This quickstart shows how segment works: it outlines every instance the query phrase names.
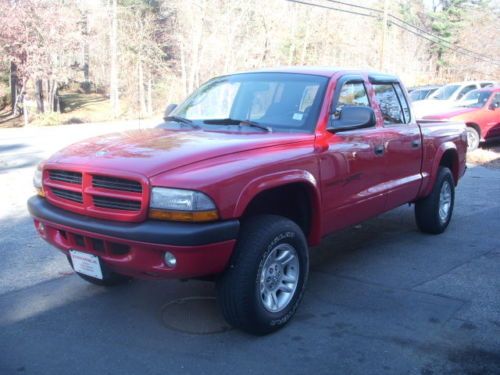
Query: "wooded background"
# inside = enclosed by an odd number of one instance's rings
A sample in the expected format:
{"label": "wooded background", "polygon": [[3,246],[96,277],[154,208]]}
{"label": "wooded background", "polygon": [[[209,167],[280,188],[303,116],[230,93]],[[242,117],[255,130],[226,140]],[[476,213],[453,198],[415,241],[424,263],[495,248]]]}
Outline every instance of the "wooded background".
{"label": "wooded background", "polygon": [[378,1],[286,0],[0,0],[0,107],[11,108],[14,116],[20,114],[32,102],[30,111],[39,113],[71,111],[63,93],[99,94],[110,103],[110,117],[133,116],[150,116],[163,110],[166,104],[180,101],[194,89],[209,78],[226,73],[257,68],[290,65],[315,65],[378,69],[399,75],[408,86],[475,79],[498,79],[500,75],[499,2],[478,0],[382,0]]}

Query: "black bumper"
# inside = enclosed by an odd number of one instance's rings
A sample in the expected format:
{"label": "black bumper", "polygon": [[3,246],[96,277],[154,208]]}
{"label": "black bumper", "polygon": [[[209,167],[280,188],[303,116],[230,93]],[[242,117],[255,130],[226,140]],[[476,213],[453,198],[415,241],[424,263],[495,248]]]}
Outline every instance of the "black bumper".
{"label": "black bumper", "polygon": [[31,215],[35,218],[72,228],[127,240],[182,246],[196,246],[236,239],[239,229],[239,220],[220,221],[209,223],[184,223],[149,220],[139,223],[129,223],[101,220],[65,211],[50,204],[44,199],[38,196],[33,196],[28,201],[28,209]]}

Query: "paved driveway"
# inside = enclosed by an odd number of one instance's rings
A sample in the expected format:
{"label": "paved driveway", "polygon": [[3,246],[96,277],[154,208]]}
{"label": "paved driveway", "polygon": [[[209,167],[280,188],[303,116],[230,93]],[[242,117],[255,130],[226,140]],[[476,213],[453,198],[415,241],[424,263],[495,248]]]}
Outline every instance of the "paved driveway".
{"label": "paved driveway", "polygon": [[500,374],[500,171],[477,167],[469,169],[457,192],[454,217],[447,232],[439,236],[423,235],[416,230],[412,208],[402,207],[325,240],[321,247],[312,249],[312,271],[303,303],[292,323],[276,334],[264,337],[253,337],[227,327],[216,309],[212,283],[196,281],[139,281],[112,289],[101,289],[88,284],[73,275],[64,257],[37,237],[25,208],[25,201],[32,192],[31,177],[34,164],[56,148],[90,134],[97,134],[107,129],[77,126],[45,132],[26,130],[0,132],[0,349],[0,374],[264,374]]}

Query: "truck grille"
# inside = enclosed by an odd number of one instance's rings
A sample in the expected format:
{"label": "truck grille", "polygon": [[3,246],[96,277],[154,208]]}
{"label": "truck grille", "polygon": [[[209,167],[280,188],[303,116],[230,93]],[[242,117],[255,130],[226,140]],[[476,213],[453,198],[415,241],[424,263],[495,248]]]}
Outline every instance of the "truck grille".
{"label": "truck grille", "polygon": [[142,186],[139,182],[131,180],[119,178],[103,176],[98,175],[94,175],[92,182],[93,187],[115,190],[133,192],[142,193]]}
{"label": "truck grille", "polygon": [[82,181],[82,173],[78,172],[74,172],[61,170],[49,170],[49,176],[51,180],[60,181],[75,184],[81,185]]}
{"label": "truck grille", "polygon": [[79,203],[83,203],[83,198],[82,193],[75,192],[63,189],[57,188],[52,187],[51,190],[53,194],[60,198],[71,201]]}
{"label": "truck grille", "polygon": [[99,196],[93,196],[93,202],[96,207],[104,208],[108,208],[122,210],[135,211],[139,211],[141,207],[141,203],[138,201],[114,198]]}
{"label": "truck grille", "polygon": [[149,192],[143,179],[135,177],[104,175],[91,172],[83,172],[58,168],[54,169],[48,167],[44,172],[43,185],[49,202],[66,210],[89,216],[112,220],[137,222],[143,220],[147,217],[147,210],[149,198]]}

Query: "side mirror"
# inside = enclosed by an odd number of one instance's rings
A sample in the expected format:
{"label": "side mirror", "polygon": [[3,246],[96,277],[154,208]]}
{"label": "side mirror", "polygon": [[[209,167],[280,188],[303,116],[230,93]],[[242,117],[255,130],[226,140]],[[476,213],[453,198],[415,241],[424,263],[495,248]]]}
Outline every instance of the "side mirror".
{"label": "side mirror", "polygon": [[371,107],[359,106],[349,106],[347,105],[342,107],[338,119],[332,118],[328,130],[332,132],[346,131],[355,129],[371,127],[375,126],[376,122],[375,113]]}
{"label": "side mirror", "polygon": [[492,102],[489,107],[490,110],[495,110],[500,107],[500,102]]}
{"label": "side mirror", "polygon": [[167,118],[174,109],[177,108],[177,104],[169,104],[166,108],[164,112],[164,116],[163,117],[164,119]]}

